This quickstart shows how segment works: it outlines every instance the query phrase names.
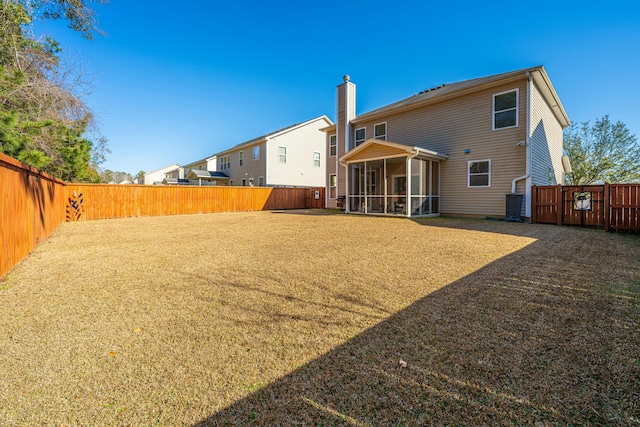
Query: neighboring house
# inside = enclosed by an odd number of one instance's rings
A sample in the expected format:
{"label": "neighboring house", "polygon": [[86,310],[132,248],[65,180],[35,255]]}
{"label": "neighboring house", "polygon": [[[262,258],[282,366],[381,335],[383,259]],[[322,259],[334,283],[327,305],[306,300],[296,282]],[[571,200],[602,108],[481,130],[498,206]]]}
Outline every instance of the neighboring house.
{"label": "neighboring house", "polygon": [[343,83],[337,87],[337,123],[322,130],[326,132],[327,174],[327,207],[339,207],[344,204],[346,211],[382,215],[425,216],[444,214],[466,216],[486,216],[505,217],[508,194],[516,193],[522,196],[509,196],[510,201],[521,201],[521,216],[530,217],[531,186],[562,183],[568,159],[563,159],[563,129],[571,123],[543,66],[526,69],[435,87],[408,98],[357,116],[355,86],[346,75]]}
{"label": "neighboring house", "polygon": [[184,173],[184,177],[187,177],[189,171],[193,170],[212,171],[216,171],[217,163],[217,157],[218,156],[214,155],[185,165],[182,166]]}
{"label": "neighboring house", "polygon": [[286,186],[309,187],[324,187],[326,176],[326,135],[320,130],[334,124],[327,116],[323,115],[307,121],[258,137],[217,154],[217,166],[215,170],[226,174],[229,178],[228,185],[245,186]]}
{"label": "neighboring house", "polygon": [[181,178],[180,174],[181,170],[180,166],[176,163],[157,170],[146,173],[144,177],[144,184],[146,185],[161,184],[164,179],[167,178],[168,173],[170,178]]}
{"label": "neighboring house", "polygon": [[197,185],[201,186],[206,185],[229,185],[229,177],[226,173],[216,171],[217,165],[217,156],[213,155],[204,159],[199,160],[183,166],[184,179],[187,179],[190,185]]}
{"label": "neighboring house", "polygon": [[117,184],[123,185],[127,185],[132,184],[132,180],[131,182],[130,180],[126,178],[122,180]]}
{"label": "neighboring house", "polygon": [[191,169],[188,173],[186,177],[189,182],[188,184],[201,186],[206,185],[229,185],[229,176],[222,172],[195,169]]}

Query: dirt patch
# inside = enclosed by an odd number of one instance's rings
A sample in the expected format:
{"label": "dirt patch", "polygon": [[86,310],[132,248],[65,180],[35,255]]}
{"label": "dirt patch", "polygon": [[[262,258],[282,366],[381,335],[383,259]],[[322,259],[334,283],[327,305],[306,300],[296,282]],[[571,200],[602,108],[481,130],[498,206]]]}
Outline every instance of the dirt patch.
{"label": "dirt patch", "polygon": [[636,237],[552,226],[438,218],[418,221],[298,211],[196,215],[66,223],[0,282],[0,425],[262,425],[581,424],[637,425],[640,421],[640,240]]}

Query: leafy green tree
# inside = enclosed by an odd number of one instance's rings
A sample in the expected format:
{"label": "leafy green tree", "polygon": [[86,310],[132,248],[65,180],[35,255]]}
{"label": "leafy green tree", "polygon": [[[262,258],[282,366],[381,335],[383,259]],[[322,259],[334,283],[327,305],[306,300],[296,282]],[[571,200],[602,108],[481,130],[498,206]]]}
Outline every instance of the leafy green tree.
{"label": "leafy green tree", "polygon": [[564,131],[564,150],[571,162],[572,172],[567,175],[567,184],[584,185],[604,183],[621,183],[632,182],[640,180],[640,145],[636,138],[622,122],[618,121],[613,123],[607,114],[590,125],[589,121],[573,125]]}
{"label": "leafy green tree", "polygon": [[[77,84],[83,80],[60,60],[60,47],[56,41],[47,37],[35,37],[30,31],[30,23],[39,18],[68,19],[70,27],[91,39],[98,30],[95,15],[86,5],[92,1],[72,0],[0,0],[0,151],[62,179],[73,181],[98,181],[97,168],[107,151],[105,138],[98,138],[95,144],[89,137],[95,130],[93,114],[77,93],[82,89]],[[94,3],[106,3],[98,0]]]}

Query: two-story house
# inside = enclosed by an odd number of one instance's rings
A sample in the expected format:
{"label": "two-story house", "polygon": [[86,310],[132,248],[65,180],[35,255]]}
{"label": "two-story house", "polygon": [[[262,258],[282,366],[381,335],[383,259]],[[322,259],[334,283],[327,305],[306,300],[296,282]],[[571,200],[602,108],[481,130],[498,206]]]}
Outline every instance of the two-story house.
{"label": "two-story house", "polygon": [[183,178],[180,175],[182,169],[179,164],[176,163],[157,170],[152,171],[145,173],[144,180],[144,185],[153,185],[162,184],[166,178],[173,178],[177,180],[179,178]]}
{"label": "two-story house", "polygon": [[230,180],[228,175],[223,172],[216,171],[217,163],[217,156],[213,155],[196,161],[183,166],[184,172],[184,176],[190,185],[196,185],[200,186],[207,185],[228,185]]}
{"label": "two-story house", "polygon": [[325,186],[326,172],[326,135],[320,130],[334,124],[327,116],[323,115],[307,121],[278,130],[242,143],[222,152],[217,153],[217,171],[226,174],[229,178],[228,185],[243,186],[278,186],[321,187]]}
{"label": "two-story house", "polygon": [[508,195],[518,194],[521,205],[521,216],[530,217],[531,186],[561,183],[570,163],[563,156],[563,129],[571,123],[543,66],[531,68],[439,86],[367,113],[356,115],[356,88],[347,75],[337,89],[336,125],[325,127],[328,162],[326,182],[328,207],[340,207],[343,203],[347,212],[383,215],[424,216],[444,214],[463,216],[487,216],[504,217]]}

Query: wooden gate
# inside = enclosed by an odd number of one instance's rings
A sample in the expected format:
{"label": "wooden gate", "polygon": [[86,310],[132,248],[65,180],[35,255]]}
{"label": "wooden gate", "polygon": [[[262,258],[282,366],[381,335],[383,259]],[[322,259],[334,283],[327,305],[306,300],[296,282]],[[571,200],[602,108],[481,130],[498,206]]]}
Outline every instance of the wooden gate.
{"label": "wooden gate", "polygon": [[640,184],[605,184],[601,185],[581,186],[532,186],[532,222],[588,227],[614,231],[624,231],[640,233]]}
{"label": "wooden gate", "polygon": [[[562,224],[567,225],[598,228],[604,228],[605,223],[604,218],[605,203],[604,200],[604,186],[563,186],[561,190],[562,192]],[[585,205],[583,209],[578,206],[582,201]],[[578,200],[581,196],[585,200]]]}

